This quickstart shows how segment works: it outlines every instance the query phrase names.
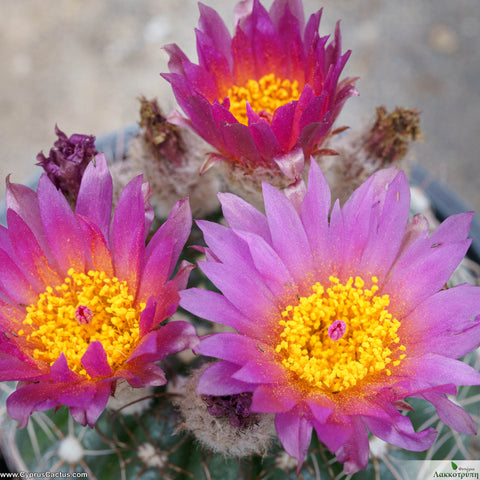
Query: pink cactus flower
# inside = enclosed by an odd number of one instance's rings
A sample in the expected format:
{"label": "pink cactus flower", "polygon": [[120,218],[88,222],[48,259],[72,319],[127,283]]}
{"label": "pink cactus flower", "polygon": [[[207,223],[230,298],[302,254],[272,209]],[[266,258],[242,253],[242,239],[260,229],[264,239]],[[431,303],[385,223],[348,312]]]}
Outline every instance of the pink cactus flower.
{"label": "pink cactus flower", "polygon": [[466,253],[471,241],[467,238],[473,213],[464,213],[447,218],[430,236],[426,219],[418,215],[409,220],[410,192],[406,175],[395,168],[379,171],[358,188],[341,209],[338,200],[330,210],[330,190],[317,164],[312,161],[306,193],[299,203],[292,203],[285,195],[267,183],[263,185],[265,216],[234,194],[219,194],[228,227],[203,221],[199,222],[208,246],[201,269],[222,293],[191,288],[182,293],[180,305],[196,315],[233,328],[237,332],[213,334],[202,339],[199,353],[221,360],[206,370],[200,380],[198,394],[224,396],[252,392],[251,412],[275,414],[276,431],[286,451],[302,464],[307,452],[313,430],[344,466],[345,473],[350,474],[367,467],[369,452],[368,431],[385,441],[409,450],[421,451],[430,447],[437,436],[433,427],[416,432],[409,418],[398,411],[407,406],[404,398],[415,397],[433,403],[443,423],[462,433],[475,433],[475,425],[469,415],[446,396],[456,394],[456,385],[480,385],[480,373],[458,359],[480,345],[480,288],[465,284],[447,289],[443,287]]}
{"label": "pink cactus flower", "polygon": [[184,263],[172,279],[172,274],[191,227],[190,207],[187,200],[177,202],[166,222],[145,246],[145,240],[152,221],[151,208],[146,202],[141,175],[133,180],[124,188],[112,218],[112,180],[103,155],[98,155],[85,171],[80,188],[75,213],[71,209],[65,198],[45,174],[40,178],[37,193],[24,186],[7,182],[6,200],[8,228],[0,227],[0,262],[2,266],[0,285],[0,381],[19,381],[16,389],[7,400],[7,412],[24,428],[31,413],[67,405],[72,415],[80,424],[93,426],[105,407],[118,379],[125,379],[133,388],[166,384],[165,374],[156,362],[171,353],[196,346],[198,342],[193,326],[185,322],[163,323],[176,311],[179,300],[179,291],[185,288],[191,265]]}
{"label": "pink cactus flower", "polygon": [[196,32],[199,65],[190,62],[177,45],[173,44],[165,47],[170,56],[169,73],[162,75],[170,83],[178,103],[187,119],[177,112],[169,118],[172,123],[188,126],[217,150],[205,165],[204,170],[218,160],[227,160],[249,171],[258,167],[280,170],[288,176],[297,176],[303,167],[303,154],[307,158],[322,144],[347,99],[357,93],[354,87],[355,78],[339,79],[350,53],[341,54],[341,34],[337,23],[333,40],[329,44],[328,36],[320,37],[318,31],[322,11],[312,14],[305,26],[302,0],[275,0],[268,13],[258,0],[239,2],[235,9],[236,16],[235,33],[232,38],[226,26],[215,10],[200,3],[199,28]]}

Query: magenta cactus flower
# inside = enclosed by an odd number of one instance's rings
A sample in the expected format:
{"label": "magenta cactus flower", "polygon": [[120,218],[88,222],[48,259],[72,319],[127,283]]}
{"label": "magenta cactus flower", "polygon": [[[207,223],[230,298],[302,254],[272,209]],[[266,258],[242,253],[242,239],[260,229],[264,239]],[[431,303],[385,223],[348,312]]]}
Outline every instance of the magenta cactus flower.
{"label": "magenta cactus flower", "polygon": [[146,236],[150,228],[152,216],[145,199],[147,189],[142,184],[142,175],[134,179],[124,188],[112,218],[112,180],[103,155],[99,155],[85,170],[74,214],[65,198],[44,173],[40,178],[37,193],[24,186],[7,182],[6,200],[8,228],[0,227],[0,254],[2,269],[0,290],[0,381],[18,381],[17,389],[7,399],[7,412],[24,428],[31,413],[67,405],[72,415],[80,424],[93,426],[114,392],[117,380],[125,379],[133,388],[166,384],[165,373],[154,363],[171,353],[196,346],[198,342],[193,326],[186,322],[163,323],[177,310],[180,290],[185,288],[191,265],[184,262],[176,275],[171,278],[181,251],[190,233],[191,215],[188,200],[178,201],[168,219],[145,246]]}
{"label": "magenta cactus flower", "polygon": [[258,0],[239,2],[236,8],[236,24],[233,39],[216,11],[200,3],[200,15],[199,28],[196,32],[199,65],[192,64],[176,44],[165,46],[170,56],[169,66],[170,72],[162,76],[170,82],[177,101],[188,120],[177,113],[169,118],[173,123],[189,126],[219,152],[211,156],[206,168],[214,161],[227,160],[241,166],[248,171],[260,166],[269,169],[280,169],[288,176],[297,176],[304,158],[296,152],[303,151],[306,159],[320,145],[330,131],[333,123],[347,99],[357,93],[354,87],[355,78],[339,79],[350,53],[341,54],[341,37],[338,23],[332,41],[328,44],[328,37],[320,37],[318,31],[322,11],[313,14],[305,25],[302,0],[275,0],[268,13]]}
{"label": "magenta cactus flower", "polygon": [[475,425],[469,415],[446,396],[456,394],[456,385],[480,385],[480,373],[458,359],[480,345],[480,288],[465,284],[447,289],[443,287],[466,253],[471,241],[467,238],[473,213],[464,213],[447,218],[431,236],[426,219],[418,215],[409,220],[410,190],[405,174],[395,168],[379,171],[358,188],[341,209],[337,200],[330,212],[330,191],[318,165],[312,161],[307,190],[300,202],[291,202],[288,197],[267,183],[263,185],[265,215],[235,195],[224,193],[220,197],[228,227],[204,221],[198,222],[208,246],[201,269],[222,293],[192,288],[181,293],[181,306],[198,316],[233,328],[237,332],[213,334],[202,339],[199,353],[220,360],[205,371],[199,382],[198,393],[202,395],[231,396],[246,392],[252,392],[251,412],[275,414],[276,431],[285,450],[302,464],[314,429],[320,439],[344,465],[344,472],[350,474],[367,467],[369,452],[368,430],[380,439],[408,450],[421,451],[431,446],[437,435],[431,427],[416,433],[410,419],[398,411],[409,407],[404,399],[414,397],[426,400],[434,405],[442,421],[459,432],[475,433]]}

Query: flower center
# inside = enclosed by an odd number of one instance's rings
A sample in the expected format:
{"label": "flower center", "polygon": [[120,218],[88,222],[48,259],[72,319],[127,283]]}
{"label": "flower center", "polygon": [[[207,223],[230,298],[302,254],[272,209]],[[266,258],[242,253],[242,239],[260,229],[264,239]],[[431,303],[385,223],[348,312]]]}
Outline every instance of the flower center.
{"label": "flower center", "polygon": [[54,288],[48,286],[45,292],[39,295],[38,302],[27,307],[27,314],[23,324],[30,326],[32,330],[25,334],[23,330],[18,331],[19,335],[24,335],[34,344],[33,357],[52,365],[63,351],[71,370],[86,375],[80,360],[91,342],[100,340],[106,353],[110,366],[114,368],[123,363],[137,344],[139,337],[139,320],[141,311],[145,308],[145,304],[135,305],[133,296],[129,294],[127,283],[116,278],[109,278],[104,271],[89,271],[87,274],[70,269],[64,283]]}
{"label": "flower center", "polygon": [[401,323],[388,312],[389,295],[374,296],[378,289],[376,277],[372,277],[372,285],[370,289],[364,289],[365,282],[359,277],[349,279],[345,285],[340,283],[338,279],[330,276],[331,287],[325,289],[319,282],[312,286],[313,293],[308,297],[301,297],[297,305],[288,305],[282,313],[283,319],[278,323],[284,327],[275,350],[282,356],[282,364],[296,375],[309,387],[318,388],[336,393],[354,386],[366,377],[381,373],[391,375],[388,365],[397,366],[405,356],[405,349],[396,333]]}
{"label": "flower center", "polygon": [[245,86],[232,86],[228,91],[227,95],[230,101],[230,111],[237,119],[241,123],[248,125],[246,106],[247,101],[255,112],[270,123],[275,110],[284,105],[299,98],[300,94],[297,80],[282,79],[275,76],[276,75],[272,73],[264,76],[258,80],[248,80]]}

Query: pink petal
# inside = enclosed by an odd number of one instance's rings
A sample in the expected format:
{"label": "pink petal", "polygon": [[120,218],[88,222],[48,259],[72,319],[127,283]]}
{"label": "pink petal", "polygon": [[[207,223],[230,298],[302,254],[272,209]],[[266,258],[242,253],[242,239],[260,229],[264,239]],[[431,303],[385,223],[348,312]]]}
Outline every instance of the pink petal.
{"label": "pink petal", "polygon": [[2,267],[0,278],[0,289],[11,299],[16,303],[26,306],[36,302],[37,298],[37,294],[32,288],[29,282],[21,270],[12,259],[8,256],[6,252],[0,249],[0,264]]}
{"label": "pink petal", "polygon": [[132,294],[135,294],[139,282],[145,246],[145,211],[142,190],[142,176],[140,175],[129,182],[122,192],[113,217],[111,230],[111,244],[114,261],[115,271],[116,276],[121,280],[127,280]]}
{"label": "pink petal", "polygon": [[94,385],[90,386],[92,397],[86,406],[84,400],[81,406],[70,406],[70,412],[73,418],[80,424],[84,426],[87,425],[92,429],[99,417],[105,409],[111,393],[111,386],[109,382],[100,382]]}
{"label": "pink petal", "polygon": [[56,262],[52,253],[47,239],[45,234],[45,230],[43,225],[38,202],[37,195],[33,190],[23,185],[10,183],[9,179],[7,176],[6,201],[6,207],[15,211],[29,227],[32,231],[43,252],[44,252],[52,267],[56,268]]}
{"label": "pink petal", "polygon": [[298,461],[297,474],[300,470],[305,458],[311,440],[312,428],[312,424],[302,415],[294,410],[293,412],[277,413],[275,417],[275,424],[277,433],[280,440],[287,453]]}
{"label": "pink petal", "polygon": [[103,271],[110,277],[114,277],[114,271],[112,255],[108,247],[104,236],[99,227],[88,218],[77,215],[78,224],[80,228],[88,251],[91,255],[86,255],[86,266],[87,270]]}
{"label": "pink petal", "polygon": [[459,358],[477,347],[480,342],[480,318],[476,318],[480,313],[480,288],[465,284],[449,289],[441,291],[431,296],[421,304],[409,315],[403,319],[399,335],[408,339],[408,348],[411,355],[420,354],[424,352],[434,353],[455,358]]}
{"label": "pink petal", "polygon": [[105,238],[108,238],[108,230],[111,216],[113,184],[111,176],[106,163],[105,155],[103,153],[96,156],[94,161],[91,161],[84,172],[78,195],[76,206],[75,213],[88,218],[97,225]]}
{"label": "pink petal", "polygon": [[433,391],[429,392],[424,392],[418,396],[428,401],[434,405],[441,421],[453,429],[461,433],[476,435],[476,427],[475,423],[468,413],[462,408],[451,401],[448,398],[445,394]]}
{"label": "pink petal", "polygon": [[29,279],[37,289],[39,293],[44,291],[47,285],[58,285],[62,280],[50,265],[46,256],[31,230],[18,214],[12,210],[8,210],[7,215],[8,223],[9,227],[8,232],[17,261],[20,262],[24,269],[29,275]]}
{"label": "pink petal", "polygon": [[310,246],[305,231],[298,215],[294,208],[282,192],[280,192],[268,184],[264,183],[263,188],[266,215],[272,238],[272,245],[288,269],[292,274],[297,283],[302,284],[305,278],[307,271],[311,269],[312,261]]}
{"label": "pink petal", "polygon": [[89,345],[81,360],[82,365],[90,377],[94,378],[111,376],[113,372],[108,362],[107,355],[100,341],[92,341]]}
{"label": "pink petal", "polygon": [[288,412],[298,404],[302,399],[302,394],[286,382],[284,383],[261,384],[255,386],[255,388],[252,399],[251,412],[268,413]]}
{"label": "pink petal", "polygon": [[139,344],[131,354],[126,365],[133,360],[140,360],[146,363],[158,361],[173,353],[177,353],[186,349],[196,349],[200,343],[196,334],[195,328],[187,322],[179,321],[173,321],[155,330],[150,332],[143,338]]}
{"label": "pink petal", "polygon": [[228,29],[219,15],[214,9],[199,2],[200,17],[199,22],[199,29],[203,32],[212,40],[212,44],[221,52],[231,67],[232,65],[232,61],[230,49],[231,37]]}
{"label": "pink petal", "polygon": [[180,292],[180,306],[190,312],[199,317],[234,328],[240,333],[251,336],[258,339],[261,335],[268,335],[269,331],[245,316],[237,309],[221,294],[203,289],[191,288]]}
{"label": "pink petal", "polygon": [[271,243],[271,237],[266,217],[251,205],[239,197],[229,193],[219,193],[218,197],[221,203],[224,216],[230,228],[235,230],[252,232],[261,236],[269,243]]}
{"label": "pink petal", "polygon": [[146,263],[141,276],[139,288],[137,296],[137,302],[144,302],[149,297],[157,293],[168,279],[170,265],[172,260],[173,246],[173,239],[167,238],[162,242],[157,242],[156,247],[150,255]]}
{"label": "pink petal", "polygon": [[409,418],[397,412],[391,416],[388,420],[376,417],[364,417],[363,420],[367,428],[376,436],[387,442],[405,449],[413,451],[423,451],[431,447],[437,436],[437,432],[432,428],[428,428],[420,432],[415,432]]}
{"label": "pink petal", "polygon": [[367,430],[359,418],[354,416],[355,417],[351,417],[351,427],[349,437],[335,453],[338,461],[345,464],[343,472],[348,475],[356,473],[357,471],[365,469],[367,467],[369,455],[369,446]]}
{"label": "pink petal", "polygon": [[59,273],[65,277],[69,269],[72,268],[77,272],[84,271],[85,265],[85,246],[81,232],[74,215],[68,203],[63,195],[54,186],[46,176],[42,176],[39,181],[37,192],[41,218],[45,229],[45,233],[52,251],[59,265]]}
{"label": "pink petal", "polygon": [[191,271],[197,267],[184,259],[180,264],[179,268],[176,275],[172,279],[172,281],[176,287],[177,290],[179,291],[187,288],[187,286],[190,274]]}
{"label": "pink petal", "polygon": [[246,336],[233,333],[221,333],[204,337],[201,342],[198,352],[203,355],[209,356],[225,360],[237,365],[242,365],[253,359],[261,360],[263,358],[271,358],[271,354],[264,352],[268,347],[264,344]]}
{"label": "pink petal", "polygon": [[315,262],[322,264],[328,260],[324,258],[324,252],[327,248],[328,234],[328,219],[331,203],[331,193],[327,182],[317,163],[311,159],[307,191],[301,208],[300,217],[306,233]]}
{"label": "pink petal", "polygon": [[145,256],[147,261],[157,247],[158,244],[163,242],[167,238],[171,239],[173,243],[171,260],[169,266],[169,270],[168,277],[170,277],[176,265],[181,252],[190,234],[192,225],[192,218],[190,206],[188,199],[177,201],[173,207],[168,218],[157,231],[154,236],[150,239],[145,251]]}
{"label": "pink petal", "polygon": [[131,386],[135,388],[143,388],[147,386],[161,386],[166,384],[167,380],[164,371],[159,366],[154,363],[146,363],[140,358],[124,364],[123,368],[116,372],[116,376],[126,379]]}
{"label": "pink petal", "polygon": [[65,356],[63,351],[58,358],[53,364],[50,369],[50,374],[51,378],[54,383],[70,383],[77,382],[83,380],[82,376],[78,375],[69,368],[68,363]]}
{"label": "pink petal", "polygon": [[232,376],[239,368],[237,366],[225,361],[221,361],[214,364],[205,370],[200,379],[198,384],[197,393],[201,395],[209,395],[220,396],[229,395],[247,392],[253,390],[255,386],[250,384],[233,379]]}

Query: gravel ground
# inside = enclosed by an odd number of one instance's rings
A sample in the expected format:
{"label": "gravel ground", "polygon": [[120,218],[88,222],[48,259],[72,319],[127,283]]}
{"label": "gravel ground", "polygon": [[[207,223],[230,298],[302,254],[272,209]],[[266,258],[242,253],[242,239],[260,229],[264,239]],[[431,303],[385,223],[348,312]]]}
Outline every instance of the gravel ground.
{"label": "gravel ground", "polygon": [[[194,30],[198,20],[198,9],[194,0],[1,0],[0,15],[4,20],[0,34],[0,179],[11,173],[13,182],[25,182],[35,174],[35,156],[41,150],[47,152],[54,140],[54,123],[68,134],[89,133],[99,136],[137,120],[138,95],[157,96],[166,111],[175,105],[167,83],[158,74],[166,70],[167,57],[160,46],[176,41],[191,57],[195,57]],[[375,107],[384,104],[391,109],[397,105],[421,109],[425,142],[415,146],[416,161],[462,195],[476,210],[480,212],[480,0],[401,0],[304,0],[305,9],[308,15],[324,5],[321,34],[331,33],[337,19],[342,19],[343,47],[353,51],[346,74],[361,77],[357,85],[361,96],[348,101],[338,124],[357,125],[374,114]],[[233,20],[233,1],[203,0],[206,4],[217,9],[231,27]]]}

